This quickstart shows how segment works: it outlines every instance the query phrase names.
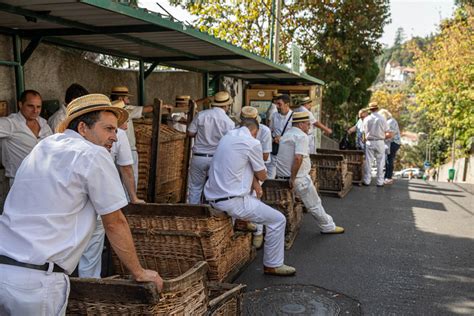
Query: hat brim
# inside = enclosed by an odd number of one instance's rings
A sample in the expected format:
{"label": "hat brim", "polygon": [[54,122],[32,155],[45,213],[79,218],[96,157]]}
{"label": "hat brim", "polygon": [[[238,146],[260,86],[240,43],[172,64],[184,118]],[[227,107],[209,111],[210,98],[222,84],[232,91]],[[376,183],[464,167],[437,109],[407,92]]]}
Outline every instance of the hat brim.
{"label": "hat brim", "polygon": [[[242,121],[241,115],[239,113],[239,115],[235,117],[236,121],[239,123],[243,122]],[[259,123],[257,124],[261,124],[261,119],[260,115],[257,115],[258,116],[254,119]],[[243,118],[246,119],[253,119],[251,118]]]}
{"label": "hat brim", "polygon": [[76,118],[80,116],[91,112],[98,111],[104,111],[111,112],[115,114],[118,120],[117,126],[120,126],[128,120],[129,116],[128,111],[122,108],[112,106],[108,105],[102,105],[104,106],[99,106],[91,108],[81,110],[68,117],[60,123],[56,129],[56,132],[61,133],[65,131],[70,123]]}

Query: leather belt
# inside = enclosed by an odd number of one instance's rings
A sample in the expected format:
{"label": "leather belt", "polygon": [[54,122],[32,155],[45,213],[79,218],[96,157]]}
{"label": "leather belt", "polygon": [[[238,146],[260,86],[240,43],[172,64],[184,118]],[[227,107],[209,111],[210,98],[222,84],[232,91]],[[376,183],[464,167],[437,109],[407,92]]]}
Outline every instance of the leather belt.
{"label": "leather belt", "polygon": [[291,177],[276,176],[276,179],[289,180],[290,180]]}
{"label": "leather belt", "polygon": [[369,138],[366,140],[373,141],[383,141],[386,139],[374,138]]}
{"label": "leather belt", "polygon": [[213,157],[213,154],[196,153],[193,153],[194,156],[207,157]]}
{"label": "leather belt", "polygon": [[64,273],[66,273],[64,269],[57,265],[53,263],[47,263],[42,265],[38,265],[20,262],[6,256],[0,255],[0,264],[4,264],[9,265],[22,267],[32,269],[44,271],[49,271],[50,269],[50,264],[54,265],[51,271],[51,272]]}
{"label": "leather belt", "polygon": [[208,202],[215,203],[216,203],[229,200],[233,199],[239,196],[231,196],[229,197],[221,198],[214,200],[208,200]]}

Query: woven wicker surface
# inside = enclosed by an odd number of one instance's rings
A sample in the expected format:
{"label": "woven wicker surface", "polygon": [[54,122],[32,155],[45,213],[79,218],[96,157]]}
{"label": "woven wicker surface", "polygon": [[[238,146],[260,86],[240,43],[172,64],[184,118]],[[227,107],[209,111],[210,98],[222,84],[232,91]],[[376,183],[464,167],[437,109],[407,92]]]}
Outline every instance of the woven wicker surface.
{"label": "woven wicker surface", "polygon": [[[185,139],[187,135],[165,125],[161,125],[159,139],[159,148],[157,164],[157,176],[155,185],[156,193],[154,202],[167,203],[175,203],[182,200],[182,192],[183,180],[185,176],[184,172]],[[152,119],[141,119],[139,120],[134,120],[134,125],[137,142],[137,150],[139,158],[138,170],[139,178],[137,186],[137,194],[141,199],[146,199],[148,193],[149,173],[151,162],[152,124]]]}
{"label": "woven wicker surface", "polygon": [[[240,268],[251,258],[251,233],[234,234],[230,217],[204,216],[164,216],[154,215],[150,211],[146,215],[126,214],[133,236],[138,256],[143,266],[149,269],[158,270],[160,274],[173,276],[178,275],[192,266],[197,262],[203,260],[207,262],[209,266],[208,278],[212,281],[222,281],[236,269]],[[114,270],[118,273],[126,273],[125,269],[114,254],[113,259]],[[186,205],[175,204],[174,207],[182,207],[186,209]]]}
{"label": "woven wicker surface", "polygon": [[318,189],[322,191],[340,191],[344,190],[344,180],[348,172],[348,168],[347,163],[343,155],[321,154],[317,154],[315,155],[311,155],[312,164],[317,167],[318,185]]}
{"label": "woven wicker surface", "polygon": [[294,191],[289,188],[287,181],[283,180],[267,180],[262,187],[263,191],[262,201],[281,212],[286,217],[285,240],[285,248],[290,249],[295,239],[300,227],[303,212],[301,203],[297,203],[294,195]]}
{"label": "woven wicker surface", "polygon": [[150,284],[137,283],[123,278],[119,279],[85,279],[71,278],[71,292],[69,297],[67,314],[72,315],[202,315],[206,314],[209,298],[206,277],[207,266],[206,262],[200,262],[178,277],[169,279],[164,278],[164,284],[163,289],[158,298],[154,285]]}
{"label": "woven wicker surface", "polygon": [[209,282],[209,297],[210,295],[209,309],[207,315],[220,316],[241,315],[241,311],[242,297],[246,286],[241,284],[231,284],[225,283]]}
{"label": "woven wicker surface", "polygon": [[317,149],[318,154],[334,154],[343,155],[347,162],[348,171],[352,172],[353,176],[352,182],[356,184],[360,184],[363,178],[363,172],[364,168],[363,167],[365,156],[364,151],[358,150],[339,150],[321,149]]}

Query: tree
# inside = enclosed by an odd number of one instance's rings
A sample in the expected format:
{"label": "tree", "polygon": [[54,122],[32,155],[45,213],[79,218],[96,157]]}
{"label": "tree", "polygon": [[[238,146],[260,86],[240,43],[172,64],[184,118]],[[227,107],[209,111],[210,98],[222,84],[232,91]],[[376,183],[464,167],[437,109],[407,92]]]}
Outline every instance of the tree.
{"label": "tree", "polygon": [[452,139],[453,133],[456,133],[457,144],[463,148],[463,154],[469,150],[474,132],[474,17],[472,13],[472,7],[467,6],[459,8],[453,18],[445,21],[441,26],[441,32],[434,39],[432,44],[425,51],[420,53],[415,62],[417,70],[415,81],[415,88],[417,105],[411,108],[414,113],[424,118],[429,127],[433,141],[441,142]]}
{"label": "tree", "polygon": [[[327,85],[323,97],[324,103],[323,108],[330,117],[330,121],[342,124],[352,121],[358,110],[367,104],[370,96],[368,89],[378,74],[378,68],[373,59],[380,53],[381,46],[377,41],[382,35],[383,27],[388,21],[389,0],[349,0],[299,1],[284,1],[281,20],[277,22],[281,25],[280,55],[282,62],[288,62],[291,42],[295,42],[301,47],[302,55],[308,73],[325,81]],[[205,2],[172,0],[171,4],[180,5],[199,18],[192,22],[200,30],[266,57],[269,47],[269,32],[271,0],[252,1],[248,0],[235,1],[211,0]]]}
{"label": "tree", "polygon": [[394,42],[394,46],[397,47],[401,46],[402,45],[405,38],[404,29],[402,27],[398,27],[400,28],[397,28],[396,34]]}

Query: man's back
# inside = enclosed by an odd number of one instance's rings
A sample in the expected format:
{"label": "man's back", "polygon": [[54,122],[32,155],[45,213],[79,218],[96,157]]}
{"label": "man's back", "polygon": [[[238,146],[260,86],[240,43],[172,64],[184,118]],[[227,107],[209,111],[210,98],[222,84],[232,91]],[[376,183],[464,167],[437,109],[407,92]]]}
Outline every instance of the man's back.
{"label": "man's back", "polygon": [[306,134],[300,129],[296,127],[291,127],[282,137],[280,141],[279,151],[277,157],[276,169],[277,171],[277,176],[284,177],[291,177],[291,170],[293,163],[295,154],[303,155],[303,162],[297,174],[298,177],[304,176],[309,173],[311,166],[309,158],[309,139],[307,134]]}
{"label": "man's back", "polygon": [[235,123],[228,117],[223,109],[216,107],[200,112],[190,125],[188,131],[196,133],[195,142],[193,149],[193,152],[198,153],[213,154],[216,149],[220,139],[230,130],[235,127]]}
{"label": "man's back", "polygon": [[386,121],[384,117],[377,112],[373,112],[373,113],[364,119],[363,124],[366,140],[385,140],[385,132],[388,131],[388,126]]}
{"label": "man's back", "polygon": [[204,191],[206,198],[210,200],[218,198],[233,196],[243,196],[250,193],[251,184],[253,179],[254,170],[259,171],[264,170],[263,156],[260,142],[251,136],[247,127],[242,127],[231,131],[221,139],[214,155],[209,174],[209,179],[205,186]]}

